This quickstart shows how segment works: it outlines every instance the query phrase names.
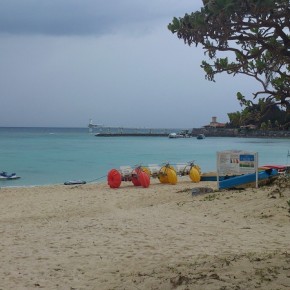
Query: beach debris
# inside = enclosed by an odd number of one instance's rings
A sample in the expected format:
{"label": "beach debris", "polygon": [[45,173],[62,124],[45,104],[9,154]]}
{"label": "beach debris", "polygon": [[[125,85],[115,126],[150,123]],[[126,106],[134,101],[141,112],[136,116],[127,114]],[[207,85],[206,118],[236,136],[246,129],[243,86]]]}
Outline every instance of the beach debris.
{"label": "beach debris", "polygon": [[190,192],[191,194],[192,188],[185,188],[177,191],[175,192],[177,193],[189,193]]}
{"label": "beach debris", "polygon": [[211,193],[215,191],[211,188],[207,187],[195,187],[197,188],[193,188],[192,191],[192,196],[201,195],[199,194]]}
{"label": "beach debris", "polygon": [[192,279],[191,279],[187,276],[179,274],[177,277],[174,277],[170,278],[170,282],[173,288],[177,288],[182,285],[186,285],[190,283]]}
{"label": "beach debris", "polygon": [[290,188],[290,175],[288,174],[282,174],[277,177],[277,178],[274,182],[274,186],[275,186],[273,190],[269,193],[269,196],[272,198],[276,198],[276,195],[279,195],[279,197],[283,196],[283,194],[286,190]]}
{"label": "beach debris", "polygon": [[280,189],[290,188],[290,175],[284,174],[286,175],[279,175],[279,176],[274,182],[274,183],[277,187],[282,188]]}

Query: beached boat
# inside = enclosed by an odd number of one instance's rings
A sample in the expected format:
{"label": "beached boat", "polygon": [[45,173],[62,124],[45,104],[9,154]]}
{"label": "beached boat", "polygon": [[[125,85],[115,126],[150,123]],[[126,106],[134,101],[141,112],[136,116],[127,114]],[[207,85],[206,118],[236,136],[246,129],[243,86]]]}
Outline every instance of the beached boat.
{"label": "beached boat", "polygon": [[86,184],[86,181],[80,180],[72,180],[64,182],[64,185],[79,185]]}
{"label": "beached boat", "polygon": [[[201,175],[201,181],[217,181],[217,172],[206,172]],[[219,176],[219,180],[221,181],[222,180],[227,179],[238,176],[240,175],[222,175],[224,176]]]}
{"label": "beached boat", "polygon": [[3,171],[3,172],[0,173],[0,180],[8,180],[19,179],[20,177],[21,176],[17,176],[16,173],[14,173],[8,174],[8,173]]}
{"label": "beached boat", "polygon": [[198,134],[196,138],[200,140],[203,139],[205,139],[205,135],[203,134]]}
{"label": "beached boat", "polygon": [[[255,187],[256,183],[256,173],[252,173],[250,174],[246,174],[238,176],[233,177],[219,181],[219,189],[236,188],[242,188]],[[258,183],[259,185],[263,185],[271,183],[272,181],[278,177],[278,170],[274,169],[267,169],[258,172]]]}
{"label": "beached boat", "polygon": [[264,166],[260,167],[260,169],[265,169],[263,170],[270,169],[275,169],[279,172],[278,173],[282,174],[290,172],[290,166],[286,165],[262,165]]}

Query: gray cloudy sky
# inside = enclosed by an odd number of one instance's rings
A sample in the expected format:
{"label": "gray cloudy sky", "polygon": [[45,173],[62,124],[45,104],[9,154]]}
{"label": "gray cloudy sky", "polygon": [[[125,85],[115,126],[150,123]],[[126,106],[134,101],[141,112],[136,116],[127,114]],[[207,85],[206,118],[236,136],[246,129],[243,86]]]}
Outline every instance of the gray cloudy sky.
{"label": "gray cloudy sky", "polygon": [[219,122],[228,122],[227,113],[241,110],[235,96],[238,90],[249,96],[258,86],[254,81],[242,77],[236,78],[226,75],[219,76],[216,83],[206,81],[200,63],[205,58],[201,48],[187,46],[166,28],[173,18],[198,10],[202,5],[202,0],[156,0],[152,1],[122,0],[0,0],[0,126],[31,126],[86,127],[90,118],[95,122],[110,126],[158,128],[186,128],[199,127],[208,123],[212,116],[217,116]]}

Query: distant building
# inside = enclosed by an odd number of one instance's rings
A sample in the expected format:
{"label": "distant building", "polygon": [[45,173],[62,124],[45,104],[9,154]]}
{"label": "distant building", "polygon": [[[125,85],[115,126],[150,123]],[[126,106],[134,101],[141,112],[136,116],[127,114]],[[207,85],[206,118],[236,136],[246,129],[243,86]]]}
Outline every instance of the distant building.
{"label": "distant building", "polygon": [[203,126],[205,128],[224,128],[226,125],[226,123],[223,123],[217,122],[217,117],[213,116],[215,117],[212,117],[212,122],[211,120],[210,124]]}

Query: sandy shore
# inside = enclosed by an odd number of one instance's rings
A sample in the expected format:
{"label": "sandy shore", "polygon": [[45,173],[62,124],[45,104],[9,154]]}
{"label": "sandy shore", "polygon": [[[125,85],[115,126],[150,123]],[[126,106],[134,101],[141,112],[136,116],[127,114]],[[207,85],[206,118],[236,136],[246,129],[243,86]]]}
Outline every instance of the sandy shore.
{"label": "sandy shore", "polygon": [[255,189],[216,192],[192,196],[191,189],[195,187],[217,187],[215,182],[192,183],[184,177],[177,185],[168,185],[160,184],[155,180],[148,189],[134,187],[128,183],[123,183],[120,189],[111,189],[105,184],[98,183],[79,186],[54,186],[27,188],[0,188],[0,289],[60,289],[64,290],[97,289],[290,289],[290,219],[287,202],[290,198],[290,189],[285,189],[282,196],[274,192],[272,186]]}

